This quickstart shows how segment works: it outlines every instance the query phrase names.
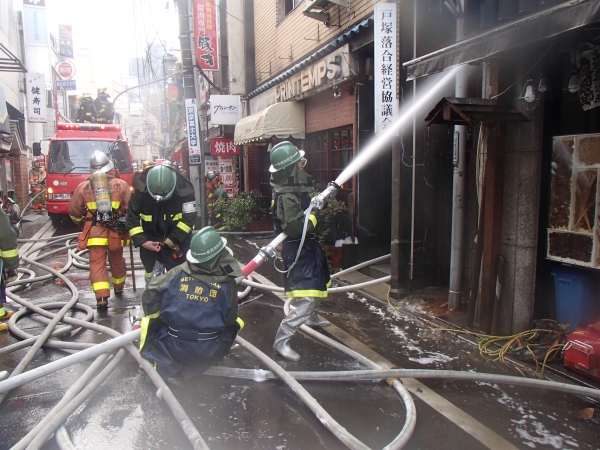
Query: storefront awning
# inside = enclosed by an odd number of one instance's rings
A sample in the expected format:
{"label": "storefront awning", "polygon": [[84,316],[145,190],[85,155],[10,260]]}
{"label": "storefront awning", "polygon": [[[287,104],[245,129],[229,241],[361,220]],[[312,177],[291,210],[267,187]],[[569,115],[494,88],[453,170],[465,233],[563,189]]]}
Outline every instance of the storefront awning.
{"label": "storefront awning", "polygon": [[407,62],[402,65],[407,68],[407,81],[439,72],[458,65],[479,61],[503,51],[516,48],[548,38],[555,36],[561,33],[600,21],[600,0],[573,0],[568,2],[503,26]]}
{"label": "storefront awning", "polygon": [[473,123],[487,121],[508,121],[527,122],[530,120],[519,111],[509,106],[502,105],[498,105],[496,101],[488,99],[443,97],[428,114],[424,121],[428,127],[432,124],[457,125],[472,125]]}
{"label": "storefront awning", "polygon": [[299,139],[305,139],[305,109],[303,103],[293,102],[284,102],[274,104],[257,113],[253,114],[242,119],[235,125],[234,142],[236,145],[245,144],[274,137],[285,139],[291,137]]}

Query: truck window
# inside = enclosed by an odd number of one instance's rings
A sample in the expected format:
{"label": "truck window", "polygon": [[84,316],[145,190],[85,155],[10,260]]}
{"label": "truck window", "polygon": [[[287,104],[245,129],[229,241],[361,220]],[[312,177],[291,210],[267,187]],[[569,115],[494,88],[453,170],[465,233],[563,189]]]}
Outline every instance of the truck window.
{"label": "truck window", "polygon": [[73,140],[61,140],[51,142],[49,153],[49,166],[47,169],[49,173],[64,174],[70,173],[77,174],[89,174],[90,170],[89,161],[92,154],[95,150],[101,150],[111,159],[120,173],[131,173],[132,169],[129,155],[130,155],[126,142],[120,141]]}

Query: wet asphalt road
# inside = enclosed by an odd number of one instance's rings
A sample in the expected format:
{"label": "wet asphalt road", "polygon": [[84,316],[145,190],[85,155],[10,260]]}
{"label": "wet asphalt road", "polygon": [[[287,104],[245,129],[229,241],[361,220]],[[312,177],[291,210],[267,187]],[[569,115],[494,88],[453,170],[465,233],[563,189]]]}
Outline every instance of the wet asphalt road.
{"label": "wet asphalt road", "polygon": [[[171,379],[169,385],[211,449],[340,449],[346,447],[330,433],[288,387],[278,381],[261,382],[203,375],[193,380]],[[600,424],[573,418],[574,413],[590,405],[581,398],[550,392],[495,384],[424,380],[424,389],[440,395],[503,438],[494,448],[583,449],[600,449]],[[344,331],[399,367],[467,370],[515,375],[514,369],[481,358],[476,348],[453,335],[433,330],[429,324],[403,311],[394,311],[383,303],[356,293],[333,294],[321,304],[322,316]],[[190,445],[168,408],[155,396],[155,387],[132,359],[127,356],[104,384],[67,420],[66,427],[76,448],[95,449],[188,449]],[[340,424],[371,448],[382,448],[396,436],[404,424],[405,409],[397,394],[384,382],[301,382],[304,386]],[[272,294],[253,291],[248,302],[240,306],[240,314],[246,325],[240,334],[288,370],[348,370],[366,368],[354,360],[301,334],[293,338],[292,345],[302,356],[301,362],[291,363],[273,354],[272,342],[283,312],[281,299]],[[13,390],[0,407],[0,450],[10,448],[23,436],[55,405],[88,365],[89,360]],[[418,417],[416,429],[407,449],[484,449],[485,445],[456,424],[458,419],[441,415],[439,405],[414,396]],[[135,315],[141,291],[134,292],[129,279],[123,298],[111,298],[109,314],[93,320],[123,332],[131,330],[129,315]],[[67,301],[71,292],[63,285],[49,281],[20,290],[17,294],[37,304],[52,301]],[[236,345],[220,365],[239,368],[262,368],[257,359]],[[96,306],[86,271],[73,268],[67,274],[80,291],[80,303]],[[246,262],[254,256],[254,249],[248,240],[230,238],[230,245],[239,261]],[[65,355],[61,350],[45,349],[39,352],[29,368],[37,367]],[[28,349],[0,356],[0,370],[10,370],[16,366]],[[45,319],[31,317],[19,322],[21,328],[33,334],[40,333]],[[81,342],[103,342],[105,337],[89,330],[63,339]],[[55,268],[62,267],[67,259],[65,251],[46,259],[43,263]],[[41,217],[25,226],[25,233],[32,235],[48,220]],[[260,273],[280,286],[280,276],[269,266],[263,266]],[[14,337],[5,332],[0,335],[0,348],[17,341]],[[59,448],[52,438],[43,448]],[[139,285],[143,284],[143,272],[138,270],[136,276]],[[55,233],[62,234],[74,231],[66,228]]]}

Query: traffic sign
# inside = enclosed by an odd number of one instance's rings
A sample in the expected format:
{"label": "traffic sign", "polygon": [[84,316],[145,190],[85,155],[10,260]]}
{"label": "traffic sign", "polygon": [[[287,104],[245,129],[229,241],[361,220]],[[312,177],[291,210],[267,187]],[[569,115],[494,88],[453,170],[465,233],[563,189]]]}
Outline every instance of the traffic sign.
{"label": "traffic sign", "polygon": [[76,80],[57,80],[56,83],[56,90],[76,90]]}
{"label": "traffic sign", "polygon": [[56,64],[55,69],[59,76],[64,80],[70,80],[74,77],[75,73],[75,66],[73,62],[69,60],[61,60]]}

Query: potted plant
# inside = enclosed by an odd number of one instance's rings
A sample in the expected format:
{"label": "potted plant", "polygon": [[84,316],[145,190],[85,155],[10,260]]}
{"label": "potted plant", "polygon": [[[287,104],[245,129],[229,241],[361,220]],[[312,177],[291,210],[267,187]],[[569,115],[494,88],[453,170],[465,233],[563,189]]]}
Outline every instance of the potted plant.
{"label": "potted plant", "polygon": [[255,201],[248,193],[240,193],[230,201],[228,201],[223,197],[217,200],[217,203],[223,202],[223,218],[226,229],[230,231],[245,231],[249,229],[252,219],[252,215],[255,205]]}

